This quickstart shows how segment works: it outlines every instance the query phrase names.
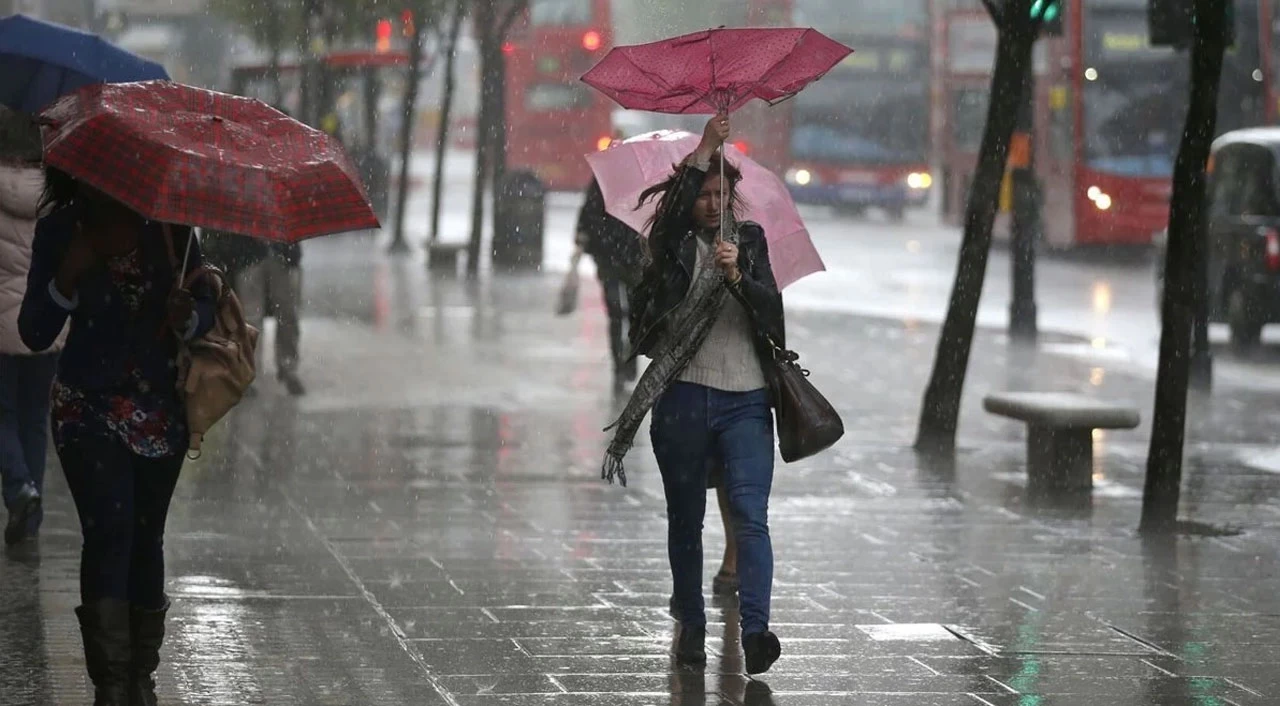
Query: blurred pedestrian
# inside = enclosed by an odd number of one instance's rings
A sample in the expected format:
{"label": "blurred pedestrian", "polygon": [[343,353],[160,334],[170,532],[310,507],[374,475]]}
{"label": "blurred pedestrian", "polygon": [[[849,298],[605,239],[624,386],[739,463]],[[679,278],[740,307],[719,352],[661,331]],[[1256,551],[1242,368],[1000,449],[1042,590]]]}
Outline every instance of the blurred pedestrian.
{"label": "blurred pedestrian", "polygon": [[604,196],[598,182],[593,177],[586,193],[586,198],[578,217],[575,243],[577,248],[593,259],[601,286],[609,322],[610,338],[615,390],[621,390],[625,384],[634,381],[637,375],[637,361],[630,354],[626,331],[628,320],[627,288],[639,282],[645,265],[642,235],[605,211]]}
{"label": "blurred pedestrian", "polygon": [[[292,396],[305,395],[305,388],[298,375],[300,356],[301,254],[301,245],[297,243],[278,243],[231,233],[207,231],[204,238],[214,252],[210,258],[224,267],[242,304],[246,322],[261,331],[267,314],[274,316],[277,324],[275,335],[275,357],[277,377]],[[257,349],[257,369],[262,370],[262,346]]]}
{"label": "blurred pedestrian", "polygon": [[3,488],[3,503],[9,513],[3,537],[8,546],[37,535],[43,517],[42,504],[47,448],[50,391],[56,370],[58,352],[65,340],[65,328],[44,353],[33,352],[21,339],[18,329],[19,313],[26,290],[32,243],[44,184],[38,149],[30,159],[17,159],[6,156],[0,160],[0,482]]}
{"label": "blurred pedestrian", "polygon": [[680,662],[705,662],[706,619],[702,590],[702,537],[708,469],[716,459],[721,463],[738,554],[739,605],[746,671],[752,675],[767,671],[782,651],[777,637],[768,629],[774,561],[766,516],[774,466],[774,436],[768,371],[773,349],[770,339],[785,346],[782,298],[771,269],[763,231],[758,224],[737,222],[739,170],[718,157],[730,130],[728,116],[717,115],[707,122],[701,143],[668,180],[645,191],[640,200],[659,199],[648,242],[651,263],[632,295],[632,349],[652,359],[620,418],[609,429],[617,428],[604,462],[604,477],[625,479],[623,460],[644,417],[652,410],[651,440],[662,477],[668,513],[668,549],[679,628],[674,652]]}
{"label": "blurred pedestrian", "polygon": [[37,222],[28,284],[18,319],[21,339],[32,351],[47,351],[70,319],[70,331],[57,368],[51,403],[53,440],[80,519],[82,534],[79,619],[87,670],[96,690],[94,706],[126,706],[156,703],[152,675],[158,666],[169,601],[164,590],[163,535],[167,514],[189,442],[185,409],[177,391],[179,339],[192,340],[212,329],[215,303],[212,291],[202,286],[189,293],[179,287],[170,254],[186,253],[187,274],[203,263],[198,243],[191,242],[189,228],[149,222],[123,204],[53,168],[45,168],[44,216]]}

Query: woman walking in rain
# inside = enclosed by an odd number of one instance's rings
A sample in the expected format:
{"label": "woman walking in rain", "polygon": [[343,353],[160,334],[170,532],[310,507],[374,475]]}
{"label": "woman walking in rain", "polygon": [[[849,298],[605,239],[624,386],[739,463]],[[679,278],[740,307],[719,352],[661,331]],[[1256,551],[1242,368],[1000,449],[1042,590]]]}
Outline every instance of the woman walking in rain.
{"label": "woman walking in rain", "polygon": [[756,223],[737,223],[739,170],[718,158],[731,129],[726,115],[718,115],[708,121],[700,144],[668,180],[645,191],[640,200],[659,199],[648,242],[652,260],[632,298],[632,349],[652,359],[618,422],[605,460],[604,475],[625,482],[622,461],[645,415],[652,409],[651,439],[662,477],[668,512],[668,552],[673,577],[674,611],[679,623],[674,655],[683,663],[705,663],[706,616],[702,590],[703,551],[701,538],[706,501],[707,474],[712,461],[720,463],[736,542],[742,639],[747,673],[765,673],[781,654],[779,639],[768,629],[774,557],[766,518],[774,464],[774,437],[767,365],[772,349],[770,338],[785,346],[782,299],[771,269],[763,231]]}
{"label": "woman walking in rain", "polygon": [[203,336],[213,325],[214,301],[210,292],[198,289],[194,296],[176,286],[172,254],[182,255],[188,246],[187,273],[201,265],[200,251],[186,229],[147,221],[124,205],[52,168],[46,170],[45,204],[49,211],[37,224],[27,290],[18,321],[22,340],[34,351],[47,350],[69,319],[71,329],[57,369],[52,395],[53,440],[81,522],[83,538],[80,577],[81,606],[77,608],[88,673],[95,687],[95,706],[155,705],[154,681],[169,603],[164,591],[163,536],[167,513],[188,444],[184,407],[176,393],[178,340]]}
{"label": "woman walking in rain", "polygon": [[37,141],[34,153],[27,159],[11,158],[8,153],[0,161],[0,481],[8,517],[4,532],[5,545],[13,545],[36,536],[43,517],[42,504],[48,432],[49,397],[60,347],[65,336],[61,336],[42,353],[35,353],[24,344],[18,332],[18,317],[26,288],[32,243],[44,182]]}

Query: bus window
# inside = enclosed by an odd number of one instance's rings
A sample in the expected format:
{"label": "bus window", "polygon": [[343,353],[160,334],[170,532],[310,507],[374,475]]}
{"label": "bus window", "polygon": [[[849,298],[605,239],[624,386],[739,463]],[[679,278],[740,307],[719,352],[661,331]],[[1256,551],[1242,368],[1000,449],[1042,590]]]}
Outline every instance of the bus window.
{"label": "bus window", "polygon": [[590,103],[591,97],[586,88],[576,84],[545,83],[533,85],[527,88],[524,95],[524,102],[526,110],[533,112],[565,111],[577,109]]}
{"label": "bus window", "polygon": [[592,0],[533,0],[530,4],[530,25],[535,26],[560,26],[583,25],[591,23],[592,19]]}

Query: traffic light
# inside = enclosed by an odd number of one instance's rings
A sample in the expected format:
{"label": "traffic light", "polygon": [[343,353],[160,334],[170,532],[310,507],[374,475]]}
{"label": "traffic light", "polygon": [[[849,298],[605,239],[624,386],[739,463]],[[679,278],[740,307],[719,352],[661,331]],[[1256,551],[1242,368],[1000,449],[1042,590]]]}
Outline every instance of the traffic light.
{"label": "traffic light", "polygon": [[1031,18],[1041,20],[1041,33],[1050,36],[1061,36],[1063,32],[1063,17],[1065,0],[1033,0],[1030,9]]}
{"label": "traffic light", "polygon": [[375,48],[378,53],[385,53],[390,50],[390,46],[392,31],[392,22],[388,19],[379,19],[376,25],[375,36],[376,39]]}

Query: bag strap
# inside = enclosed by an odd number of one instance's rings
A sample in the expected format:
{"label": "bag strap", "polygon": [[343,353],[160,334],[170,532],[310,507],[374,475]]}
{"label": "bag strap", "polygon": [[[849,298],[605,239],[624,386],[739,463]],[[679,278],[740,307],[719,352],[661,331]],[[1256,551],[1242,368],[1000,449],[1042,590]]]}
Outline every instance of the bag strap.
{"label": "bag strap", "polygon": [[795,363],[800,358],[797,353],[781,345],[770,335],[761,322],[761,317],[743,293],[739,285],[726,283],[726,288],[741,304],[758,331],[763,335],[773,349],[774,357],[788,363]]}

